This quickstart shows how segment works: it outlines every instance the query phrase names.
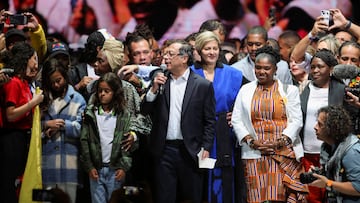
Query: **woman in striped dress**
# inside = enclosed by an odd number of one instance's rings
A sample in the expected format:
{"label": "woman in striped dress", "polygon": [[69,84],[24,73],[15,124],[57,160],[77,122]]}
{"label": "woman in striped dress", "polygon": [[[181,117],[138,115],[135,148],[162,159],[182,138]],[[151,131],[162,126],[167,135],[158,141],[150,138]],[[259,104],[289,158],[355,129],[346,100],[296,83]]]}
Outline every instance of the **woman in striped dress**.
{"label": "woman in striped dress", "polygon": [[276,68],[276,64],[280,58],[279,53],[275,52],[270,46],[264,46],[258,50],[255,62],[255,73],[257,80],[243,86],[240,90],[235,102],[232,119],[232,123],[237,137],[242,147],[242,157],[245,169],[245,177],[247,188],[247,202],[253,203],[272,202],[304,202],[304,196],[308,191],[306,185],[300,183],[299,179],[300,173],[304,172],[300,159],[303,155],[303,149],[298,134],[302,124],[302,115],[300,106],[299,91],[295,86],[283,84],[275,78]]}

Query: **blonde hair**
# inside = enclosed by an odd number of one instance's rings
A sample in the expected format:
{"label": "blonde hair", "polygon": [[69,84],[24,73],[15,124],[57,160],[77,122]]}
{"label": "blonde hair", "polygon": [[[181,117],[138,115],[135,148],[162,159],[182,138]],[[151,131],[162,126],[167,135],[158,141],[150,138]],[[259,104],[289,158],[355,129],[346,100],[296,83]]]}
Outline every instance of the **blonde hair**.
{"label": "blonde hair", "polygon": [[117,69],[122,67],[124,58],[124,46],[122,42],[118,40],[110,38],[110,39],[105,40],[104,44],[101,50],[107,58],[108,62],[110,66],[113,71]]}
{"label": "blonde hair", "polygon": [[207,43],[215,40],[218,44],[220,49],[220,43],[221,43],[217,35],[210,31],[204,31],[200,33],[199,34],[196,38],[195,43],[195,48],[198,53],[201,53],[201,51],[203,48]]}
{"label": "blonde hair", "polygon": [[336,57],[338,54],[338,50],[340,46],[340,44],[333,34],[328,34],[324,36],[319,39],[317,43],[318,45],[321,42],[323,42],[327,44],[328,48],[328,50],[330,50]]}

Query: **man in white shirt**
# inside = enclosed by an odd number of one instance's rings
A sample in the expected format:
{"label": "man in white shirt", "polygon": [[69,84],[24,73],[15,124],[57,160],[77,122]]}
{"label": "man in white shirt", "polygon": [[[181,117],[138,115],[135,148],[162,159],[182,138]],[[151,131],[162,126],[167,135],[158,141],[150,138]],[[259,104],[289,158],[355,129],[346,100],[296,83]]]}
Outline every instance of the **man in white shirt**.
{"label": "man in white shirt", "polygon": [[[267,44],[268,37],[267,32],[263,27],[259,26],[255,26],[250,29],[247,36],[246,40],[247,44],[246,45],[248,52],[247,56],[241,60],[231,65],[231,66],[236,68],[242,71],[243,75],[247,80],[252,81],[256,79],[254,68],[255,64],[254,63],[256,56],[256,51],[260,48]],[[277,65],[276,78],[280,80],[283,84],[292,84],[292,77],[288,65],[285,61],[281,60]]]}
{"label": "man in white shirt", "polygon": [[164,60],[168,68],[169,74],[160,73],[155,76],[153,84],[147,93],[142,104],[141,109],[142,113],[151,115],[153,124],[150,140],[151,151],[154,159],[155,183],[155,202],[162,203],[176,202],[177,199],[182,202],[191,202],[200,203],[202,198],[204,171],[199,169],[197,155],[203,147],[202,159],[209,157],[209,152],[212,146],[214,137],[215,111],[215,104],[214,91],[211,82],[194,73],[189,67],[192,62],[192,46],[181,39],[173,42],[163,52]]}

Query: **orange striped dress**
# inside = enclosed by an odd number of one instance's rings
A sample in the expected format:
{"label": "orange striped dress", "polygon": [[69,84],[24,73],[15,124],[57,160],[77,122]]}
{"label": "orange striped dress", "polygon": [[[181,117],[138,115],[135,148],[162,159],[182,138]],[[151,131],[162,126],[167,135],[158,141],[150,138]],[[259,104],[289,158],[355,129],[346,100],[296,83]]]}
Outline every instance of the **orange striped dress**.
{"label": "orange striped dress", "polygon": [[[277,149],[274,155],[262,155],[260,159],[249,159],[243,160],[245,165],[245,175],[247,186],[247,202],[252,203],[261,203],[265,201],[296,202],[304,202],[304,196],[307,192],[307,187],[298,181],[300,173],[304,172],[302,165],[296,161],[294,152],[290,143],[288,143],[283,148]],[[259,140],[270,141],[274,141],[282,136],[283,129],[286,128],[287,121],[285,105],[283,100],[278,90],[278,84],[276,81],[271,87],[266,89],[260,85],[256,89],[252,100],[251,111],[251,117],[253,126],[257,134]]]}

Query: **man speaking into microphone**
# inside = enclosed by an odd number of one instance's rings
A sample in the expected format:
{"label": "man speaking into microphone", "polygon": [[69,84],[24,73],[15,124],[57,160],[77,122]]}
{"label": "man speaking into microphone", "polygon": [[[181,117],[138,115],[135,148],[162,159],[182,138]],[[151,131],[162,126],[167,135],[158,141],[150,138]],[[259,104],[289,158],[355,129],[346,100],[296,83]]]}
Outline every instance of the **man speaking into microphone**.
{"label": "man speaking into microphone", "polygon": [[[208,158],[213,142],[215,118],[215,102],[213,86],[209,81],[194,73],[189,67],[192,62],[192,47],[186,42],[182,40],[172,40],[165,49],[163,55],[163,59],[170,74],[165,74],[161,71],[154,73],[154,79],[151,86],[148,90],[141,106],[141,110],[143,114],[150,114],[153,124],[150,140],[151,151],[154,159],[155,202],[160,203],[174,203],[178,200],[182,202],[190,202],[201,203],[204,169],[199,169],[197,154],[204,148],[201,159]],[[160,95],[160,88],[163,84],[163,93]]]}
{"label": "man speaking into microphone", "polygon": [[[161,74],[163,77],[164,75],[166,80],[170,75],[170,73],[167,69],[167,65],[163,63],[163,64],[160,65],[160,67],[153,70],[149,73],[149,75],[152,80],[153,83],[155,78],[158,74]],[[160,84],[158,92],[161,96],[162,95],[164,91],[164,85],[162,84]]]}

